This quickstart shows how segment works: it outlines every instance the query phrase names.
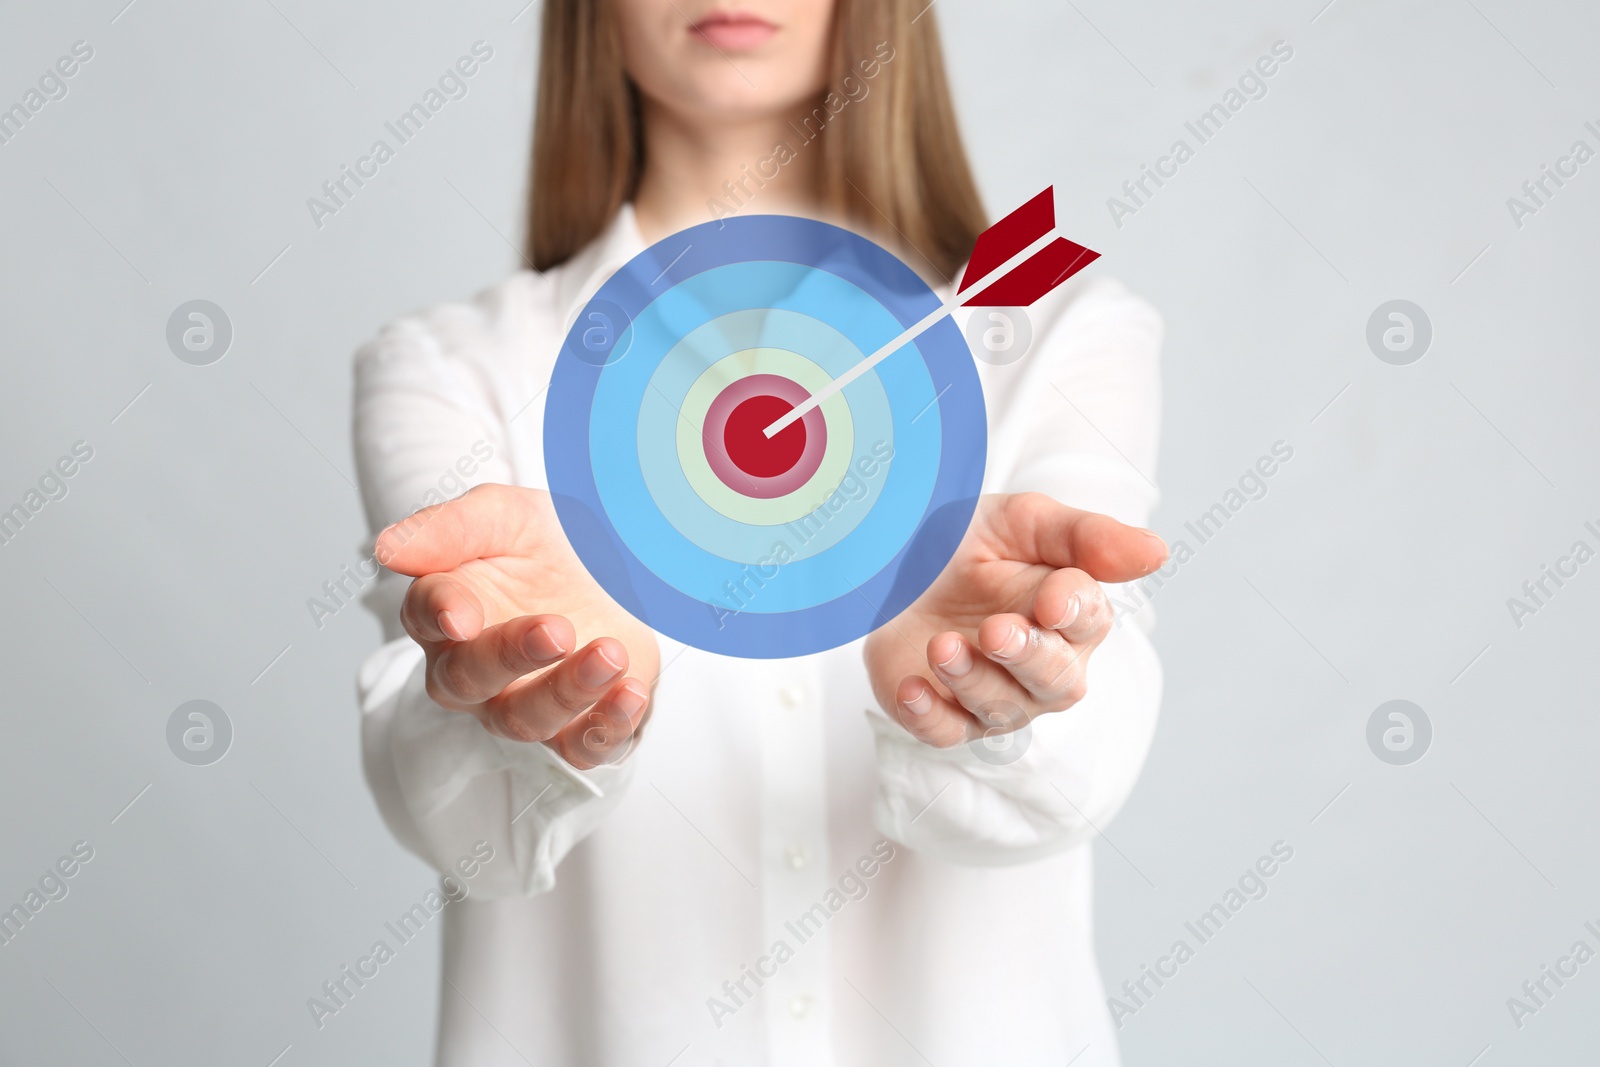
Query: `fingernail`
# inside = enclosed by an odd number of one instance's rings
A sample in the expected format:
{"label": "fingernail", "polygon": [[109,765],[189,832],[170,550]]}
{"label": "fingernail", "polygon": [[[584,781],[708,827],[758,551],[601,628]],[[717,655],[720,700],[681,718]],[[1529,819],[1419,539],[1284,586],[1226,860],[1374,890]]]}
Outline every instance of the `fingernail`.
{"label": "fingernail", "polygon": [[524,640],[524,652],[532,658],[540,660],[552,659],[564,655],[568,650],[559,643],[550,627],[546,624],[539,624],[528,633]]}
{"label": "fingernail", "polygon": [[925,715],[933,709],[933,703],[930,691],[926,688],[919,690],[918,696],[903,702],[907,710],[917,715]]}
{"label": "fingernail", "polygon": [[616,676],[622,669],[621,665],[613,662],[606,654],[604,647],[594,649],[581,663],[578,672],[580,682],[586,686],[593,688],[604,684]]}
{"label": "fingernail", "polygon": [[1060,630],[1069,627],[1077,618],[1081,611],[1081,598],[1075,593],[1069,600],[1065,611],[1061,620],[1053,625],[1052,629]]}
{"label": "fingernail", "polygon": [[960,678],[969,673],[973,666],[973,662],[965,641],[958,641],[955,650],[947,660],[936,665],[941,672],[951,678]]}
{"label": "fingernail", "polygon": [[452,640],[459,641],[466,640],[465,631],[451,612],[441,612],[438,617],[438,623],[442,632]]}
{"label": "fingernail", "polygon": [[1009,660],[1021,655],[1027,645],[1028,639],[1028,631],[1019,625],[1012,622],[1005,637],[996,650],[994,654],[998,659]]}
{"label": "fingernail", "polygon": [[631,720],[640,712],[646,703],[648,698],[647,694],[630,683],[622,689],[614,699],[615,706]]}

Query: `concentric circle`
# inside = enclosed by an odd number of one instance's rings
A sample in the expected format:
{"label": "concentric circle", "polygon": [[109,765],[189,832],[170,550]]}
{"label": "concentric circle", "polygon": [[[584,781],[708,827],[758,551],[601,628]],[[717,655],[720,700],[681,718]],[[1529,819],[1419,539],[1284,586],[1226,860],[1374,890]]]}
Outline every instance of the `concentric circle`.
{"label": "concentric circle", "polygon": [[686,230],[648,249],[612,276],[590,301],[607,323],[627,323],[623,331],[595,330],[595,317],[580,311],[556,361],[544,417],[548,483],[563,527],[584,565],[619,604],[661,633],[708,651],[753,658],[794,657],[847,643],[886,623],[928,587],[948,562],[971,520],[983,477],[986,430],[978,377],[960,332],[947,317],[770,438],[764,430],[941,305],[926,283],[890,253],[850,232],[814,220],[748,215]]}
{"label": "concentric circle", "polygon": [[792,469],[771,479],[759,479],[741,470],[726,453],[723,414],[716,404],[723,399],[737,403],[770,389],[797,403],[831,383],[832,376],[820,366],[794,353],[771,349],[745,349],[713,364],[689,389],[674,415],[671,404],[652,405],[650,432],[641,435],[641,448],[656,437],[657,423],[670,417],[675,421],[677,469],[660,456],[641,450],[640,461],[657,504],[679,528],[705,525],[706,516],[675,488],[679,476],[686,478],[698,498],[718,514],[758,526],[776,526],[798,520],[816,507],[816,487],[834,486],[848,473],[854,441],[848,405],[842,397],[832,398],[807,414],[807,448]]}
{"label": "concentric circle", "polygon": [[821,408],[814,408],[771,439],[765,435],[765,428],[802,404],[811,394],[795,380],[772,374],[753,374],[724,388],[711,403],[701,434],[706,460],[722,482],[735,492],[764,499],[785,495],[804,485],[816,472],[826,449],[826,424]]}

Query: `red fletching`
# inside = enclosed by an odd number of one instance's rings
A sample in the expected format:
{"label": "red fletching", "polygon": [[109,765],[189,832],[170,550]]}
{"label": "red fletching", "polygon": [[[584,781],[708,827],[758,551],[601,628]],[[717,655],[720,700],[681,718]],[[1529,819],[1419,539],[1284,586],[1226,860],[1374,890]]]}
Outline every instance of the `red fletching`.
{"label": "red fletching", "polygon": [[[984,282],[989,282],[982,290],[955,303],[965,307],[1022,307],[1030,305],[1100,257],[1099,253],[1059,236],[1050,239],[1055,227],[1053,187],[1048,187],[977,236],[971,256],[957,291],[957,297]],[[764,439],[755,443],[769,449],[799,418],[890,355],[909,346],[920,333],[948,319],[951,303],[946,303],[768,425],[759,428]],[[771,415],[764,411],[755,421],[763,421]]]}
{"label": "red fletching", "polygon": [[[992,280],[982,291],[959,301],[962,306],[1028,306],[1098,258],[1100,254],[1059,236],[1017,266]],[[989,281],[996,271],[1048,235],[1055,227],[1053,186],[1039,193],[979,235],[956,293],[965,294],[982,282]]]}
{"label": "red fletching", "polygon": [[1099,258],[1099,253],[1063,238],[1058,237],[1020,265],[975,295],[960,302],[963,306],[1022,307],[1030,305],[1070,277]]}
{"label": "red fletching", "polygon": [[957,291],[962,293],[1049,232],[1055,225],[1052,185],[1013,211],[979,235]]}

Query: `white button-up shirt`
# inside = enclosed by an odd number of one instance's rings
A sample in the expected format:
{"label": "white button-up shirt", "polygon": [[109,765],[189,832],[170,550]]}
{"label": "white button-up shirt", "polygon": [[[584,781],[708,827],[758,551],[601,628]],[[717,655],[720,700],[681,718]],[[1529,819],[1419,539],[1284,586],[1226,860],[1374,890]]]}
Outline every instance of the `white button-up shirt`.
{"label": "white button-up shirt", "polygon": [[[1115,628],[1090,661],[1088,696],[1071,710],[1035,719],[1024,750],[933,749],[915,740],[874,704],[858,643],[800,659],[751,661],[720,657],[664,639],[653,716],[623,762],[580,773],[543,746],[490,737],[471,716],[438,708],[423,691],[423,655],[396,622],[405,580],[387,574],[368,597],[389,638],[359,670],[366,774],[386,822],[405,846],[445,873],[484,840],[495,850],[445,914],[438,1062],[449,1067],[566,1064],[642,1067],[1003,1064],[1090,1067],[1119,1062],[1091,939],[1091,841],[1129,795],[1152,738],[1160,696],[1161,669],[1147,638],[1149,608]],[[441,305],[388,326],[356,356],[356,453],[372,530],[482,481],[544,487],[542,394],[569,323],[607,276],[645,246],[629,209],[575,259],[545,274],[520,273],[468,303]],[[1155,502],[1161,323],[1152,308],[1093,271],[1032,307],[1032,350],[1014,365],[978,364],[992,436],[984,492],[1037,491],[1144,526]]]}

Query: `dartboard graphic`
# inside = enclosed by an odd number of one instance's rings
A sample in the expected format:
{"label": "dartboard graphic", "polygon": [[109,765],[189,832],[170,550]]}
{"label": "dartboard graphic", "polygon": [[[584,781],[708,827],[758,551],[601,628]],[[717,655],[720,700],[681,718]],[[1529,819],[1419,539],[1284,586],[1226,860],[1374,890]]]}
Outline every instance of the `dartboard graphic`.
{"label": "dartboard graphic", "polygon": [[[885,624],[927,589],[948,563],[971,522],[984,473],[987,433],[981,387],[967,343],[947,313],[929,322],[945,305],[915,272],[879,245],[831,224],[785,216],[743,216],[695,226],[646,249],[609,278],[578,313],[556,360],[546,404],[544,445],[548,484],[563,529],[589,573],[629,613],[668,637],[707,651],[748,658],[794,657],[846,644]],[[880,351],[915,326],[922,332],[889,351]],[[808,409],[774,432],[774,424],[798,408]]]}

